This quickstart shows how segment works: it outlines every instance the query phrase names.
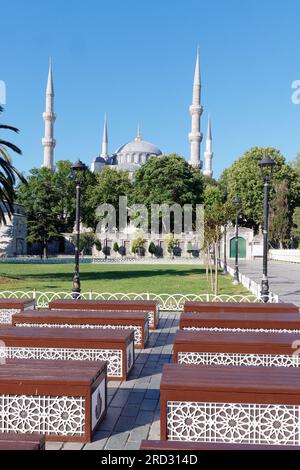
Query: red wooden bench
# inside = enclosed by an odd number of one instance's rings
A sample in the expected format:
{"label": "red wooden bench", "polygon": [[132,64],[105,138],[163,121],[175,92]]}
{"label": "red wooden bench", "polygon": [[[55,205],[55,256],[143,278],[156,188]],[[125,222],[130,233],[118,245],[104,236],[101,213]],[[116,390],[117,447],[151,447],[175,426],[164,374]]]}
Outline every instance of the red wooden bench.
{"label": "red wooden bench", "polygon": [[199,312],[195,313],[187,312],[183,312],[180,317],[180,329],[187,330],[193,330],[197,331],[206,330],[220,331],[224,330],[237,332],[242,331],[246,332],[257,331],[273,333],[284,332],[293,332],[300,333],[300,318],[299,314],[293,313],[285,313],[281,315],[270,313],[259,313],[255,315],[252,313],[245,313],[211,312]]}
{"label": "red wooden bench", "polygon": [[199,302],[189,301],[185,302],[184,309],[185,312],[216,312],[223,313],[227,312],[248,313],[274,313],[272,314],[279,313],[279,314],[286,313],[299,313],[299,307],[294,304],[290,303],[259,303],[237,302]]}
{"label": "red wooden bench", "polygon": [[12,315],[20,312],[26,310],[30,309],[30,310],[35,308],[35,301],[32,299],[0,299],[0,324],[11,324]]}
{"label": "red wooden bench", "polygon": [[168,364],[164,366],[160,388],[161,410],[161,440],[206,442],[228,444],[279,445],[300,445],[300,377],[299,370],[295,368],[199,366],[175,364]]}
{"label": "red wooden bench", "polygon": [[281,333],[274,335],[268,333],[250,332],[252,333],[203,331],[185,331],[181,330],[176,333],[174,343],[173,358],[174,362],[181,364],[210,365],[239,366],[291,367],[300,367],[300,356],[296,353],[300,346],[300,336],[296,333],[293,334]]}
{"label": "red wooden bench", "polygon": [[150,300],[80,300],[56,300],[49,303],[49,308],[57,310],[76,309],[80,310],[121,311],[131,312],[134,311],[139,311],[146,312],[149,317],[149,325],[150,329],[154,329],[158,326],[159,318],[159,307],[158,302]]}
{"label": "red wooden bench", "polygon": [[17,326],[40,327],[64,328],[97,329],[111,331],[118,329],[129,330],[134,330],[135,334],[135,347],[140,348],[145,348],[149,335],[149,326],[147,314],[142,312],[113,312],[107,311],[103,312],[99,311],[77,310],[49,310],[36,310],[33,312],[28,311],[17,314],[12,317],[12,323]]}
{"label": "red wooden bench", "polygon": [[18,450],[18,451],[33,450],[45,450],[45,436],[38,434],[26,434],[6,433],[2,433],[0,436],[0,451],[5,450],[9,451],[13,451]]}
{"label": "red wooden bench", "polygon": [[74,361],[78,360],[83,361],[108,361],[107,375],[110,380],[126,380],[127,376],[134,365],[135,360],[134,347],[134,332],[126,330],[84,330],[61,328],[39,328],[17,327],[0,327],[0,340],[5,344],[0,350],[0,357],[5,358],[37,359],[38,360],[42,359],[59,361],[63,360]]}
{"label": "red wooden bench", "polygon": [[90,442],[97,427],[106,414],[107,405],[106,362],[93,362],[87,363],[72,361],[35,361],[7,360],[6,364],[1,365],[0,370],[0,431],[5,433],[16,432],[20,434],[27,434],[38,433],[45,434],[47,440],[76,441]]}
{"label": "red wooden bench", "polygon": [[266,445],[235,444],[209,443],[195,442],[179,441],[175,441],[143,440],[140,446],[140,450],[167,451],[178,451],[182,450],[193,451],[193,450],[200,451],[258,451],[291,450],[300,450],[300,446],[288,446]]}

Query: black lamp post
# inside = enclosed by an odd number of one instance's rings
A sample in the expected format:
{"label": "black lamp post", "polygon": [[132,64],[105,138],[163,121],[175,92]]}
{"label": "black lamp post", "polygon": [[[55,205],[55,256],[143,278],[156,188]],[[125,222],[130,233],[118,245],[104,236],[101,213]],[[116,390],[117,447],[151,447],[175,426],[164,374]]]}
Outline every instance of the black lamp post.
{"label": "black lamp post", "polygon": [[261,160],[259,164],[260,168],[261,176],[264,186],[264,209],[263,232],[263,275],[261,283],[261,298],[264,303],[269,302],[269,293],[268,270],[268,230],[269,208],[269,187],[271,179],[273,174],[275,163],[270,157],[266,156]]}
{"label": "black lamp post", "polygon": [[79,262],[79,256],[80,234],[80,209],[81,187],[81,174],[86,170],[86,166],[79,160],[72,165],[72,169],[76,175],[76,210],[75,233],[76,237],[75,248],[75,262],[72,293],[72,298],[76,300],[80,297],[81,288],[80,287]]}
{"label": "black lamp post", "polygon": [[235,284],[239,284],[239,270],[238,259],[239,235],[238,229],[239,229],[238,225],[239,211],[239,205],[240,203],[238,198],[234,197],[232,201],[233,203],[236,207],[236,212],[235,231],[235,263],[234,274],[233,283]]}

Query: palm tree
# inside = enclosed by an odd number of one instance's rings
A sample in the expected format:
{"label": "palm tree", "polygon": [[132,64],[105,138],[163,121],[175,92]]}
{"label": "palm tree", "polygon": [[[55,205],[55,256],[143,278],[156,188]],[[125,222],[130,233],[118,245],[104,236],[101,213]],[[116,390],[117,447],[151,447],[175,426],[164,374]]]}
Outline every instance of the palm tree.
{"label": "palm tree", "polygon": [[[12,217],[14,210],[16,176],[25,184],[26,180],[22,175],[12,164],[11,158],[7,149],[9,149],[20,155],[22,154],[21,150],[17,146],[10,142],[0,138],[0,223],[6,223],[6,215],[10,218]],[[17,128],[8,125],[0,124],[0,129],[10,130],[16,133],[20,132]],[[0,105],[0,113],[4,111]]]}

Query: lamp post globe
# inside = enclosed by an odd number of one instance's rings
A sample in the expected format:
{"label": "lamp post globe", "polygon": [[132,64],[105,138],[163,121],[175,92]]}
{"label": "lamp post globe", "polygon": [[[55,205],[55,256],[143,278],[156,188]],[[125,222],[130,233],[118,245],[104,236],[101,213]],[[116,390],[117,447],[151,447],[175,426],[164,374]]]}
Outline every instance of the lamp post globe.
{"label": "lamp post globe", "polygon": [[261,178],[263,182],[264,190],[263,222],[263,274],[261,284],[261,300],[265,303],[269,301],[269,292],[268,269],[268,234],[269,212],[269,190],[270,182],[272,178],[274,170],[275,165],[275,161],[270,158],[269,156],[265,156],[259,163],[260,168]]}
{"label": "lamp post globe", "polygon": [[71,167],[75,174],[76,192],[76,206],[75,229],[75,254],[74,271],[72,291],[72,298],[76,300],[80,297],[81,289],[80,279],[79,264],[79,258],[80,236],[80,214],[81,192],[81,174],[86,170],[86,166],[81,160],[77,160]]}

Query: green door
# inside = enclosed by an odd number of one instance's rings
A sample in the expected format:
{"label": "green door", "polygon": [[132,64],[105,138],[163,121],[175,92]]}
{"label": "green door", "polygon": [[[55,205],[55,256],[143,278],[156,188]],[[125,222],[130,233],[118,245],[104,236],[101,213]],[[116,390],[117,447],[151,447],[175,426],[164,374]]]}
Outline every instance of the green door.
{"label": "green door", "polygon": [[[239,237],[238,240],[238,257],[241,258],[246,258],[246,241],[243,237]],[[235,258],[235,238],[232,238],[230,242],[230,258]]]}

